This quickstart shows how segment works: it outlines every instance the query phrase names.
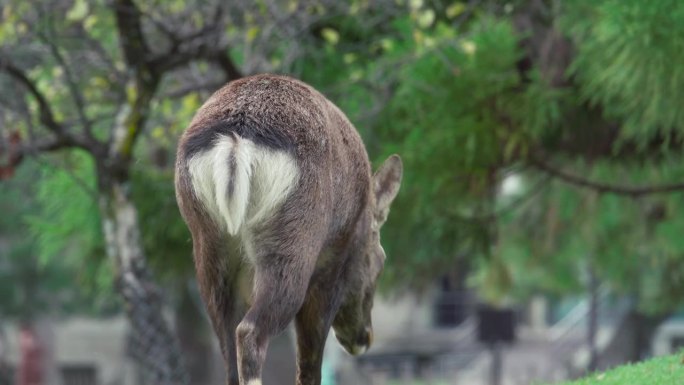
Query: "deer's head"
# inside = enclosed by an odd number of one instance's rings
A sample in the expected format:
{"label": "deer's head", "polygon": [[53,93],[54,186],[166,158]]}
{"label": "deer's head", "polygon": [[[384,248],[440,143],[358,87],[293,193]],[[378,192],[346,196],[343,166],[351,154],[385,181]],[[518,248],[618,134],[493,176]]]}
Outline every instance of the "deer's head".
{"label": "deer's head", "polygon": [[356,355],[365,352],[371,345],[373,335],[371,317],[371,312],[377,280],[383,268],[386,256],[380,242],[380,229],[387,219],[390,205],[398,193],[402,175],[402,163],[400,157],[392,154],[383,164],[371,178],[371,198],[364,217],[366,222],[362,224],[365,239],[360,247],[358,264],[353,265],[357,268],[350,272],[350,281],[346,296],[333,322],[333,328],[338,341],[349,354]]}

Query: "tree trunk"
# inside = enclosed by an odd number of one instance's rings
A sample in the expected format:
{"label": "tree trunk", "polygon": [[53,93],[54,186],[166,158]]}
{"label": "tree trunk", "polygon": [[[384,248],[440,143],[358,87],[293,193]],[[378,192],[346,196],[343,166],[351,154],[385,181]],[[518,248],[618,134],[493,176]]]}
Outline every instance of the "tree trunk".
{"label": "tree trunk", "polygon": [[128,352],[141,368],[145,379],[145,384],[165,385],[176,384],[189,384],[188,375],[181,354],[177,337],[171,330],[163,315],[163,303],[160,289],[154,282],[147,266],[141,242],[137,212],[131,200],[126,183],[119,181],[104,180],[105,176],[100,173],[99,202],[108,256],[115,262],[116,272],[116,289],[123,299],[127,315],[132,329],[128,346]]}
{"label": "tree trunk", "polygon": [[587,372],[593,372],[597,370],[598,364],[597,334],[598,330],[598,319],[599,283],[594,270],[593,266],[590,265],[588,269],[588,281],[589,303],[589,311],[587,337],[587,342],[589,349],[589,361],[587,367]]}
{"label": "tree trunk", "polygon": [[7,341],[3,325],[0,319],[0,385],[11,385],[13,381],[11,374],[7,349]]}
{"label": "tree trunk", "polygon": [[633,323],[633,344],[632,353],[630,358],[631,362],[638,362],[647,358],[651,353],[651,345],[653,337],[657,329],[669,315],[656,315],[652,316],[640,312],[635,308],[629,315]]}
{"label": "tree trunk", "polygon": [[179,302],[175,314],[177,333],[179,337],[182,350],[185,354],[187,367],[192,384],[206,384],[210,382],[212,365],[212,338],[207,327],[208,321],[203,314],[201,301],[198,295],[195,300],[194,294],[190,286],[186,284],[179,289]]}

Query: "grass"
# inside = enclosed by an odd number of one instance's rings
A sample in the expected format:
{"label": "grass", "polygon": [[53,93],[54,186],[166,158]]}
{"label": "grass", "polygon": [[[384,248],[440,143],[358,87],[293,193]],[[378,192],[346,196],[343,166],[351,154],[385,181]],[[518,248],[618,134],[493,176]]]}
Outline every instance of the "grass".
{"label": "grass", "polygon": [[621,366],[609,371],[602,373],[595,373],[583,379],[571,382],[566,382],[558,385],[684,385],[684,351],[679,354],[652,359],[641,363]]}
{"label": "grass", "polygon": [[[656,358],[640,363],[621,366],[609,371],[600,373],[596,373],[579,380],[568,382],[558,383],[553,385],[684,385],[684,350],[679,354]],[[407,384],[416,385],[435,385],[447,384],[442,382],[424,382],[420,381],[406,382],[399,382],[389,381],[389,385]]]}

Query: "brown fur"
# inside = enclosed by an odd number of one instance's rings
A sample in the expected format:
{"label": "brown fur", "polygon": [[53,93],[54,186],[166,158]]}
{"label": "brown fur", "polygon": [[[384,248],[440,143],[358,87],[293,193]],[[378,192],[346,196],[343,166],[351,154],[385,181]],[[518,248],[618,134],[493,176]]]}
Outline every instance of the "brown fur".
{"label": "brown fur", "polygon": [[[231,82],[215,93],[197,113],[179,143],[176,170],[176,195],[181,212],[192,233],[195,264],[200,289],[222,348],[228,371],[228,384],[245,384],[250,380],[259,379],[268,339],[281,331],[295,318],[298,348],[298,384],[319,384],[324,341],[332,324],[341,343],[348,349],[370,343],[370,311],[375,283],[384,262],[384,254],[379,245],[379,228],[386,218],[389,204],[397,192],[401,177],[401,162],[397,156],[391,157],[376,177],[372,177],[367,154],[358,133],[340,110],[310,86],[290,78],[272,75],[259,75]],[[244,258],[242,240],[222,233],[195,196],[188,169],[188,155],[201,150],[206,141],[201,135],[214,135],[210,130],[219,122],[235,122],[231,129],[263,146],[292,153],[300,173],[296,187],[273,216],[253,230],[254,259]]]}

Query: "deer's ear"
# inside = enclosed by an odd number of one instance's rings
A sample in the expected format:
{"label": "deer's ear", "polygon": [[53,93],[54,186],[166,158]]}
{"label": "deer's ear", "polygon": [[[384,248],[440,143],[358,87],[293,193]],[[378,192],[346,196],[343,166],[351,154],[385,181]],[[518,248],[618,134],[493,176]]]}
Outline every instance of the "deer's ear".
{"label": "deer's ear", "polygon": [[401,158],[395,154],[389,157],[380,167],[373,176],[373,187],[376,200],[376,215],[384,222],[388,213],[390,205],[396,196],[399,190],[402,177],[403,168]]}

